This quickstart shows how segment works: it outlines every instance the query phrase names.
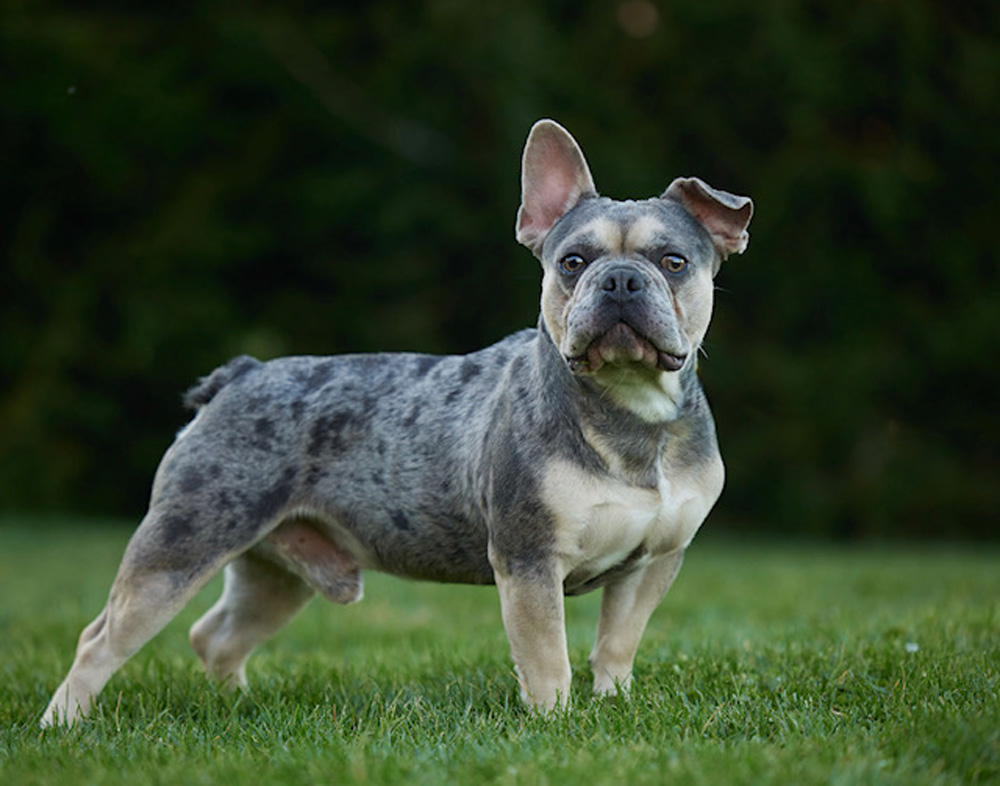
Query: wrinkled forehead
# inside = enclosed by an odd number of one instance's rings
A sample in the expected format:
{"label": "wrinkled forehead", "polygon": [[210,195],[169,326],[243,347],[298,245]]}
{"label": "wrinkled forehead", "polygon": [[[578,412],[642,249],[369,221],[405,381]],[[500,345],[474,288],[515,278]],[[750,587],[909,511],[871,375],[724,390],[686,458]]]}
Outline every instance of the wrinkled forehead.
{"label": "wrinkled forehead", "polygon": [[617,201],[602,197],[584,198],[554,225],[543,243],[542,259],[559,258],[574,249],[588,249],[595,255],[630,255],[652,249],[665,249],[682,254],[692,261],[702,258],[710,259],[714,252],[710,237],[704,228],[679,204],[671,200],[653,199],[638,201]]}

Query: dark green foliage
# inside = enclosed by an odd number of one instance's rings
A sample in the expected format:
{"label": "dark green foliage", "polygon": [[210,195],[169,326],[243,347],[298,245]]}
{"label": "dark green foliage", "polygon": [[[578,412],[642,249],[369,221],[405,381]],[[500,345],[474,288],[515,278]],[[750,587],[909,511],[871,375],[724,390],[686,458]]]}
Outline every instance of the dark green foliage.
{"label": "dark green foliage", "polygon": [[867,535],[989,536],[1000,499],[997,349],[1000,328],[995,241],[1000,12],[995,3],[889,2],[846,4],[721,0],[660,4],[652,33],[641,38],[644,2],[273,4],[270,10],[236,14],[215,3],[170,4],[160,12],[83,12],[44,1],[9,5],[0,18],[3,216],[0,229],[0,506],[140,513],[157,458],[183,420],[178,394],[228,356],[408,349],[462,353],[535,321],[538,288],[537,264],[512,240],[520,148],[532,120],[554,116],[582,141],[601,191],[615,197],[656,195],[676,175],[698,174],[716,186],[756,198],[749,253],[725,265],[703,372],[719,423],[730,481],[712,525],[775,531]]}

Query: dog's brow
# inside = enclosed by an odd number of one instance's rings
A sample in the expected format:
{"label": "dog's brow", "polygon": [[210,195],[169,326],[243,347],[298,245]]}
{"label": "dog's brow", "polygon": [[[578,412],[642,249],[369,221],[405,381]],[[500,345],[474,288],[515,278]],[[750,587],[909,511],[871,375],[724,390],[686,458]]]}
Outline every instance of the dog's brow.
{"label": "dog's brow", "polygon": [[628,226],[625,235],[625,245],[628,250],[642,249],[657,244],[666,232],[666,228],[661,221],[652,215],[647,214],[640,216]]}
{"label": "dog's brow", "polygon": [[590,222],[585,229],[592,237],[596,244],[610,250],[616,250],[620,249],[622,241],[622,227],[619,222],[607,217],[599,217]]}
{"label": "dog's brow", "polygon": [[559,242],[556,256],[560,256],[570,249],[589,249],[593,251],[592,256],[600,255],[609,251],[616,252],[620,251],[622,236],[622,227],[618,222],[606,217],[599,217],[581,226],[578,231],[568,235]]}
{"label": "dog's brow", "polygon": [[567,249],[577,249],[586,248],[605,253],[620,254],[632,253],[660,244],[667,233],[667,229],[659,218],[650,214],[642,214],[631,220],[618,219],[606,216],[595,218],[585,224],[576,232],[565,238],[559,247],[559,255],[565,254]]}

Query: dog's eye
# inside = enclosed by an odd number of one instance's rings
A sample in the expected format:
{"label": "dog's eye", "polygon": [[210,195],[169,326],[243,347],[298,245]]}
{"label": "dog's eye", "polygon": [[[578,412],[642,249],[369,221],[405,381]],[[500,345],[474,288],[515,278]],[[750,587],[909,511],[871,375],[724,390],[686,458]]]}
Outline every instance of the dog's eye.
{"label": "dog's eye", "polygon": [[688,264],[687,260],[680,256],[675,254],[668,254],[663,256],[660,262],[661,268],[672,274],[678,274],[684,271]]}
{"label": "dog's eye", "polygon": [[561,259],[559,265],[562,271],[569,274],[574,274],[579,272],[585,267],[586,263],[583,257],[577,254],[570,254]]}

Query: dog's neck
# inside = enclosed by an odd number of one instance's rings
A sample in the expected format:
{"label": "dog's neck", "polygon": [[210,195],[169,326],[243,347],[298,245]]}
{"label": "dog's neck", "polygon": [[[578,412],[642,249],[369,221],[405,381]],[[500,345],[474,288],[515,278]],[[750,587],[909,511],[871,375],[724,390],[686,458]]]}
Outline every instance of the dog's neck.
{"label": "dog's neck", "polygon": [[693,399],[700,399],[702,395],[697,376],[697,351],[693,352],[684,367],[675,373],[643,368],[632,370],[606,365],[595,375],[579,375],[572,372],[545,325],[544,319],[540,318],[538,324],[538,347],[540,366],[545,376],[541,381],[547,386],[552,385],[561,390],[572,389],[576,391],[573,395],[585,402],[581,414],[586,417],[594,413],[598,418],[623,416],[641,421],[644,429],[655,430],[685,416]]}

